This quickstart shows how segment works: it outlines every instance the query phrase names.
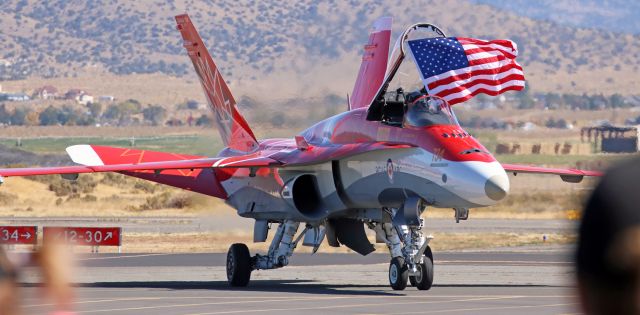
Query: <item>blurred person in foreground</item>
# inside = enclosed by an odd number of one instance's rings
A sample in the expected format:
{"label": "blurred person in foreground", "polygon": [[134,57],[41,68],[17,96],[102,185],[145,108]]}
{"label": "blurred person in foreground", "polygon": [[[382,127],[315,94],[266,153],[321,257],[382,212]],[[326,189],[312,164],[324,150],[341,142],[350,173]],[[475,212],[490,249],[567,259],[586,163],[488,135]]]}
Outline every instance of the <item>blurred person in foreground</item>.
{"label": "blurred person in foreground", "polygon": [[7,256],[3,246],[0,245],[0,314],[5,315],[12,315],[19,314],[18,307],[19,303],[18,290],[16,275],[16,271],[13,265]]}
{"label": "blurred person in foreground", "polygon": [[640,314],[640,159],[636,158],[613,167],[605,175],[595,189],[586,206],[580,227],[576,257],[577,281],[582,307],[586,314]]}
{"label": "blurred person in foreground", "polygon": [[51,299],[54,304],[55,310],[51,315],[70,315],[75,313],[71,311],[74,298],[74,291],[71,282],[73,274],[74,264],[73,254],[69,246],[59,241],[45,239],[42,247],[36,252],[34,256],[36,264],[40,267],[45,295]]}

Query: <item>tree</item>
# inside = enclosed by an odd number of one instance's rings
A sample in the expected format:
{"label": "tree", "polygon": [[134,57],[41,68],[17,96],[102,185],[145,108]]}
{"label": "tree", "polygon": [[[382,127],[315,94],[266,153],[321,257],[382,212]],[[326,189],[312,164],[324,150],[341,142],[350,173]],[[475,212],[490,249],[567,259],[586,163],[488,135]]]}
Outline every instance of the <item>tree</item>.
{"label": "tree", "polygon": [[87,106],[92,117],[99,117],[102,112],[102,104],[98,103],[89,103]]}
{"label": "tree", "polygon": [[531,94],[531,89],[530,84],[526,84],[524,89],[521,92],[517,93],[519,100],[518,108],[521,109],[528,109],[533,108],[535,104],[535,100],[533,98]]}
{"label": "tree", "polygon": [[114,120],[119,119],[121,115],[121,111],[119,106],[115,104],[112,104],[106,109],[103,115],[103,118],[110,120]]}
{"label": "tree", "polygon": [[161,124],[164,120],[167,114],[166,109],[161,106],[155,105],[149,105],[142,111],[144,120],[151,122],[154,126]]}
{"label": "tree", "polygon": [[142,106],[139,101],[138,101],[134,99],[129,99],[125,101],[118,104],[118,106],[120,110],[122,115],[128,115],[140,113],[141,109],[142,111]]}
{"label": "tree", "polygon": [[39,113],[36,111],[29,111],[24,117],[24,125],[35,126],[37,126],[39,123]]}
{"label": "tree", "polygon": [[23,125],[26,123],[25,119],[27,115],[27,113],[25,109],[20,108],[16,108],[9,118],[9,123],[12,125]]}
{"label": "tree", "polygon": [[47,126],[60,124],[59,117],[60,111],[56,108],[51,105],[39,114],[39,121],[40,125],[42,125]]}
{"label": "tree", "polygon": [[1,104],[0,107],[0,123],[7,124],[11,123],[10,122],[11,115],[6,109],[6,108],[5,104]]}
{"label": "tree", "polygon": [[627,104],[626,104],[623,96],[617,93],[610,96],[610,103],[613,108],[618,108],[627,107]]}
{"label": "tree", "polygon": [[210,126],[212,125],[212,121],[211,118],[206,115],[202,114],[195,122],[196,126]]}

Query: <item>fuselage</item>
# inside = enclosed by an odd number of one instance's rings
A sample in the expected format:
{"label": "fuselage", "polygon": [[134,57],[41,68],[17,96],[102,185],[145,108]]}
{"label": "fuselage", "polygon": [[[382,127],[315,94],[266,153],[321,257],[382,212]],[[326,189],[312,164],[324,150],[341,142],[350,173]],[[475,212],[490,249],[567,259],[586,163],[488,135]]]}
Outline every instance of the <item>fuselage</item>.
{"label": "fuselage", "polygon": [[[492,205],[505,197],[509,189],[508,177],[502,167],[485,147],[459,125],[435,125],[426,127],[392,126],[376,121],[366,121],[366,109],[359,109],[340,114],[320,122],[301,133],[310,144],[345,144],[355,142],[365,142],[384,141],[411,144],[422,150],[392,162],[399,172],[411,173],[426,178],[477,206],[485,206]],[[456,206],[442,204],[443,208]]]}
{"label": "fuselage", "polygon": [[[397,150],[383,150],[363,153],[340,161],[331,161],[317,165],[279,169],[260,169],[254,174],[242,169],[220,170],[217,176],[230,197],[231,203],[243,215],[241,207],[247,207],[239,200],[250,194],[254,199],[258,192],[247,193],[246,189],[261,191],[266,204],[272,207],[296,205],[288,201],[291,188],[287,184],[303,174],[313,174],[317,179],[320,197],[326,207],[332,209],[393,207],[400,205],[401,201],[408,193],[418,195],[430,205],[437,207],[456,208],[465,208],[489,206],[504,198],[509,190],[509,180],[503,168],[482,144],[457,124],[435,125],[425,127],[395,126],[376,121],[366,121],[366,109],[355,109],[326,119],[305,130],[300,134],[312,148],[337,148],[355,143],[387,142],[409,144],[412,148]],[[271,156],[291,152],[299,149],[294,139],[266,139],[261,142],[255,156]],[[309,217],[320,218],[325,214],[330,215],[331,211],[318,210],[312,214],[302,213]],[[266,199],[283,199],[280,205]],[[222,156],[234,155],[228,150],[223,150]],[[234,200],[233,195],[242,191]]]}

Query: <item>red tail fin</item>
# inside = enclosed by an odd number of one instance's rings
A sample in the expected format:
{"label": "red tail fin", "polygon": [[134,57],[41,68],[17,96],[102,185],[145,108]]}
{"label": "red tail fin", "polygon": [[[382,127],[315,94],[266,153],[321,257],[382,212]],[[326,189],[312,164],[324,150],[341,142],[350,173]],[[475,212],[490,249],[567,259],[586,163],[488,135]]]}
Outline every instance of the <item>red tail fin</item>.
{"label": "red tail fin", "polygon": [[234,150],[246,152],[252,151],[259,146],[254,135],[248,124],[238,111],[236,106],[236,102],[228,87],[194,26],[187,14],[175,16],[177,27],[183,37],[184,45],[197,73],[205,93],[207,100],[215,115],[216,124],[225,145]]}
{"label": "red tail fin", "polygon": [[350,100],[350,109],[355,109],[369,106],[383,81],[386,71],[389,52],[392,18],[390,17],[381,17],[375,23],[369,37],[369,42],[365,46],[360,69]]}

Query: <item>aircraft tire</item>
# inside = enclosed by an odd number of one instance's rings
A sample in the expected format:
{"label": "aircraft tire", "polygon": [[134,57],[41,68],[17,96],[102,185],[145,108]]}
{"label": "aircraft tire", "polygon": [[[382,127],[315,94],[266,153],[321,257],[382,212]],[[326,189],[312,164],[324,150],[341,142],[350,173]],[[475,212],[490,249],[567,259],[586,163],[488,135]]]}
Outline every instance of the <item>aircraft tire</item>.
{"label": "aircraft tire", "polygon": [[434,275],[433,255],[430,247],[426,247],[428,248],[425,250],[423,262],[417,266],[419,272],[419,276],[410,276],[409,280],[412,286],[414,286],[419,290],[428,290],[432,287]]}
{"label": "aircraft tire", "polygon": [[390,286],[395,290],[403,290],[407,287],[408,277],[409,271],[403,257],[393,257],[390,263],[389,272],[389,278]]}
{"label": "aircraft tire", "polygon": [[251,274],[251,258],[249,250],[245,244],[239,243],[235,243],[230,246],[227,256],[226,267],[228,283],[233,287],[244,287],[248,285]]}

